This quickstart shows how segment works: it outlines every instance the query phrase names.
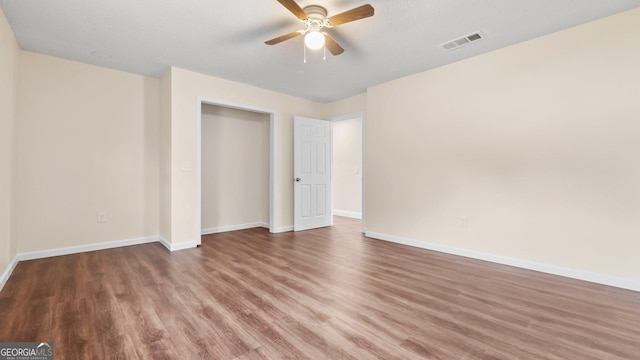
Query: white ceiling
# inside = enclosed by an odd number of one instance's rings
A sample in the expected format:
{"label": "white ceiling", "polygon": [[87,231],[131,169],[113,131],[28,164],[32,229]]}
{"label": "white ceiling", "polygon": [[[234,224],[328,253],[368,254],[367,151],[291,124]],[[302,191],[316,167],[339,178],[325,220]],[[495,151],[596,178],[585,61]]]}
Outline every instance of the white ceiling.
{"label": "white ceiling", "polygon": [[[640,6],[640,0],[298,0],[299,6],[317,4],[326,7],[330,16],[367,3],[376,8],[374,16],[328,30],[345,49],[343,54],[335,57],[328,53],[325,61],[319,52],[307,52],[308,62],[303,64],[303,41],[302,36],[273,46],[264,45],[264,41],[302,28],[300,21],[275,0],[0,0],[1,6],[22,49],[135,73],[159,77],[170,65],[322,102],[328,102],[364,92],[370,86],[453,62]],[[480,30],[487,38],[454,50],[446,52],[438,45]]]}

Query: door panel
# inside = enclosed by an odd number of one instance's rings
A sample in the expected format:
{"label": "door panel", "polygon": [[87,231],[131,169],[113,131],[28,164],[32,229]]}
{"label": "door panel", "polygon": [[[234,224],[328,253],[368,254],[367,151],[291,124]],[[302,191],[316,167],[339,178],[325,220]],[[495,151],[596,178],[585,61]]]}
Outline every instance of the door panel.
{"label": "door panel", "polygon": [[331,180],[330,176],[331,162],[330,149],[331,139],[331,123],[327,121],[295,116],[294,121],[294,226],[295,231],[331,226],[331,211],[329,211],[331,195]]}

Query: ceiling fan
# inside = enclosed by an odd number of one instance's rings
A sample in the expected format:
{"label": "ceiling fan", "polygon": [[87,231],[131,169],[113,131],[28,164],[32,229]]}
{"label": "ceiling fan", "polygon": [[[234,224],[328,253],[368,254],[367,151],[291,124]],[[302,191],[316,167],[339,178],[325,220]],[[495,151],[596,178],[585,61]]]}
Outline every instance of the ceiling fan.
{"label": "ceiling fan", "polygon": [[327,12],[324,7],[316,5],[310,5],[302,8],[293,0],[278,0],[281,4],[302,21],[305,27],[304,29],[274,38],[265,42],[268,45],[274,45],[287,40],[306,34],[305,39],[305,46],[311,49],[319,49],[324,46],[335,56],[342,54],[344,50],[335,40],[333,37],[323,30],[346,23],[373,16],[374,14],[374,9],[371,5],[367,4],[327,18]]}

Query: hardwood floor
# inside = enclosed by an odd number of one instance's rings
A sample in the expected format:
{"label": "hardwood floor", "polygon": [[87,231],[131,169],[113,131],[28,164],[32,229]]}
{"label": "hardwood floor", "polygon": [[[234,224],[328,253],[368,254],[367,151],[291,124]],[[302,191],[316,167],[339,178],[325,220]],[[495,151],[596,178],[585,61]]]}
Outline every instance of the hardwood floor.
{"label": "hardwood floor", "polygon": [[158,243],[20,262],[0,295],[0,341],[53,341],[56,359],[271,359],[288,358],[333,359],[640,359],[640,293],[364,238],[360,233],[359,221],[337,217],[335,227],[296,233],[270,234],[264,228],[204,236],[201,248],[170,253]]}

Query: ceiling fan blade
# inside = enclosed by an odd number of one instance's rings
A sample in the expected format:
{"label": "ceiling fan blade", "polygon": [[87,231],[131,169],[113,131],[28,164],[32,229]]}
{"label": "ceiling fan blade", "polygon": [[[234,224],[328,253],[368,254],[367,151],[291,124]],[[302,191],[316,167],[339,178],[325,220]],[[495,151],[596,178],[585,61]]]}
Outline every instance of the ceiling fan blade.
{"label": "ceiling fan blade", "polygon": [[281,4],[297,17],[301,20],[305,20],[308,18],[307,15],[299,5],[293,0],[278,0]]}
{"label": "ceiling fan blade", "polygon": [[267,41],[265,41],[265,44],[270,45],[274,45],[287,40],[294,38],[303,34],[305,30],[299,30],[285,35],[283,35]]}
{"label": "ceiling fan blade", "polygon": [[335,26],[350,22],[368,17],[374,16],[374,9],[371,5],[367,4],[333,16],[327,19],[329,23],[333,26]]}
{"label": "ceiling fan blade", "polygon": [[335,40],[332,36],[326,33],[324,33],[325,39],[325,47],[335,56],[342,54],[344,50]]}

